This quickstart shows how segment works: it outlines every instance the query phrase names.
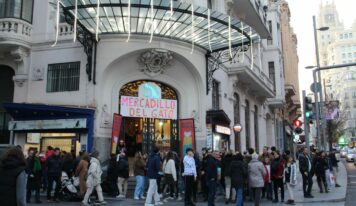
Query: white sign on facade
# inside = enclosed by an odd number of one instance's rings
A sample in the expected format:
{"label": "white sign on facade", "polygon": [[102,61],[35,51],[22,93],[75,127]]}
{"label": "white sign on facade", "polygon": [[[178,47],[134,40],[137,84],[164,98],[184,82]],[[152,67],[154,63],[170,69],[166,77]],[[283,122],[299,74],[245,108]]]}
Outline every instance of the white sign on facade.
{"label": "white sign on facade", "polygon": [[207,141],[206,144],[206,148],[211,149],[213,149],[213,134],[211,124],[208,124],[206,130]]}
{"label": "white sign on facade", "polygon": [[128,96],[121,96],[120,103],[120,114],[125,117],[139,117],[148,118],[169,119],[177,119],[177,106],[178,108],[177,100],[165,99],[161,99],[161,88],[157,84],[150,82],[146,82],[139,86],[138,97]]}
{"label": "white sign on facade", "polygon": [[86,118],[81,118],[77,119],[66,119],[46,120],[39,120],[19,121],[10,121],[9,124],[9,130],[12,131],[33,130],[54,129],[79,129],[86,128],[86,124],[87,122]]}
{"label": "white sign on facade", "polygon": [[231,135],[231,129],[229,127],[219,126],[221,125],[216,125],[215,130],[218,134],[219,133],[227,135]]}

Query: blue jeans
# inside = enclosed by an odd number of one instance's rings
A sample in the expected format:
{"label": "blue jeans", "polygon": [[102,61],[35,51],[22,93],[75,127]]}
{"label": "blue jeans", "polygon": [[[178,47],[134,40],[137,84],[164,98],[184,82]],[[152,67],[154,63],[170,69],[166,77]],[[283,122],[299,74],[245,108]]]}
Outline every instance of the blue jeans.
{"label": "blue jeans", "polygon": [[215,202],[216,184],[217,186],[216,180],[210,180],[207,182],[208,192],[208,206],[213,206],[215,205],[214,201]]}
{"label": "blue jeans", "polygon": [[135,198],[141,198],[143,195],[144,189],[145,177],[143,176],[136,176],[136,185],[134,195]]}
{"label": "blue jeans", "polygon": [[243,206],[243,188],[241,187],[239,188],[235,188],[236,192],[236,206]]}

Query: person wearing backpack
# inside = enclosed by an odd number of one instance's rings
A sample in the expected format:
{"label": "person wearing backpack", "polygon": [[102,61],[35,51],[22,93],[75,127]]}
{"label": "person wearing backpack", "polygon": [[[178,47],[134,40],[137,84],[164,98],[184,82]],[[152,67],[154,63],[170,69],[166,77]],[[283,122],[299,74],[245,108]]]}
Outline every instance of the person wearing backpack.
{"label": "person wearing backpack", "polygon": [[281,159],[280,153],[281,152],[278,151],[274,152],[274,159],[271,166],[271,176],[273,183],[274,191],[274,195],[275,197],[273,201],[275,203],[279,202],[278,201],[278,190],[280,187],[281,193],[281,202],[284,202],[284,186],[283,182],[285,165],[285,161],[282,157]]}
{"label": "person wearing backpack", "polygon": [[127,158],[125,152],[122,151],[119,156],[118,167],[118,176],[117,183],[119,190],[119,195],[116,197],[125,199],[126,197],[128,183],[129,173],[129,166]]}

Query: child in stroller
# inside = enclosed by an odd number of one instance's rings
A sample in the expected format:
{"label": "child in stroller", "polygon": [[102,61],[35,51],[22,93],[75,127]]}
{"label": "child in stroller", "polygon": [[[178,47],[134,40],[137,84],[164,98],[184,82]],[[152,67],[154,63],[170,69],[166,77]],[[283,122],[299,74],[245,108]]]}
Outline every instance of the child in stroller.
{"label": "child in stroller", "polygon": [[79,179],[80,178],[76,177],[69,178],[66,172],[62,171],[61,182],[62,183],[60,193],[62,200],[67,201],[81,201],[82,199],[82,198],[79,194]]}

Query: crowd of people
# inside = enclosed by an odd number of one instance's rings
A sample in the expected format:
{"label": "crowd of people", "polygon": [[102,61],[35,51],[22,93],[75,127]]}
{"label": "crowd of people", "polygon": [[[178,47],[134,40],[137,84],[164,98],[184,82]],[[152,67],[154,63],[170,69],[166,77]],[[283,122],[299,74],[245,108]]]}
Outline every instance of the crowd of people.
{"label": "crowd of people", "polygon": [[[213,151],[208,148],[202,148],[201,156],[190,148],[184,151],[185,155],[180,155],[173,151],[163,151],[153,146],[151,154],[142,154],[139,150],[135,155],[133,163],[129,161],[125,146],[121,143],[116,154],[112,154],[105,179],[102,183],[102,169],[99,152],[95,151],[90,153],[82,152],[77,157],[73,151],[68,153],[56,148],[49,147],[45,154],[41,154],[35,149],[30,149],[25,157],[20,147],[12,147],[2,156],[0,164],[0,198],[14,205],[22,206],[31,202],[32,194],[35,193],[35,203],[41,203],[40,196],[41,189],[47,193],[47,202],[57,202],[61,197],[60,192],[62,184],[61,179],[63,173],[78,181],[78,196],[84,205],[90,205],[90,195],[95,195],[97,200],[91,203],[98,205],[105,205],[103,192],[120,199],[128,198],[128,183],[130,175],[130,168],[132,168],[136,183],[133,195],[134,200],[145,200],[145,206],[162,205],[166,202],[174,200],[183,201],[185,206],[194,206],[198,200],[207,202],[208,206],[214,206],[216,195],[224,195],[226,205],[232,203],[238,206],[242,206],[244,201],[253,201],[255,206],[259,205],[262,198],[276,203],[281,202],[293,205],[295,200],[294,191],[297,184],[298,167],[294,157],[295,155],[299,161],[299,171],[302,176],[304,198],[312,198],[313,177],[315,174],[320,193],[328,193],[333,185],[339,187],[337,183],[338,161],[334,151],[328,153],[312,149],[310,154],[308,148],[303,148],[294,155],[287,151],[282,153],[274,147],[264,147],[262,152],[259,156],[252,148],[243,153],[230,151]],[[285,187],[288,192],[288,198],[285,198]],[[198,198],[198,191],[201,191],[202,198]]]}

